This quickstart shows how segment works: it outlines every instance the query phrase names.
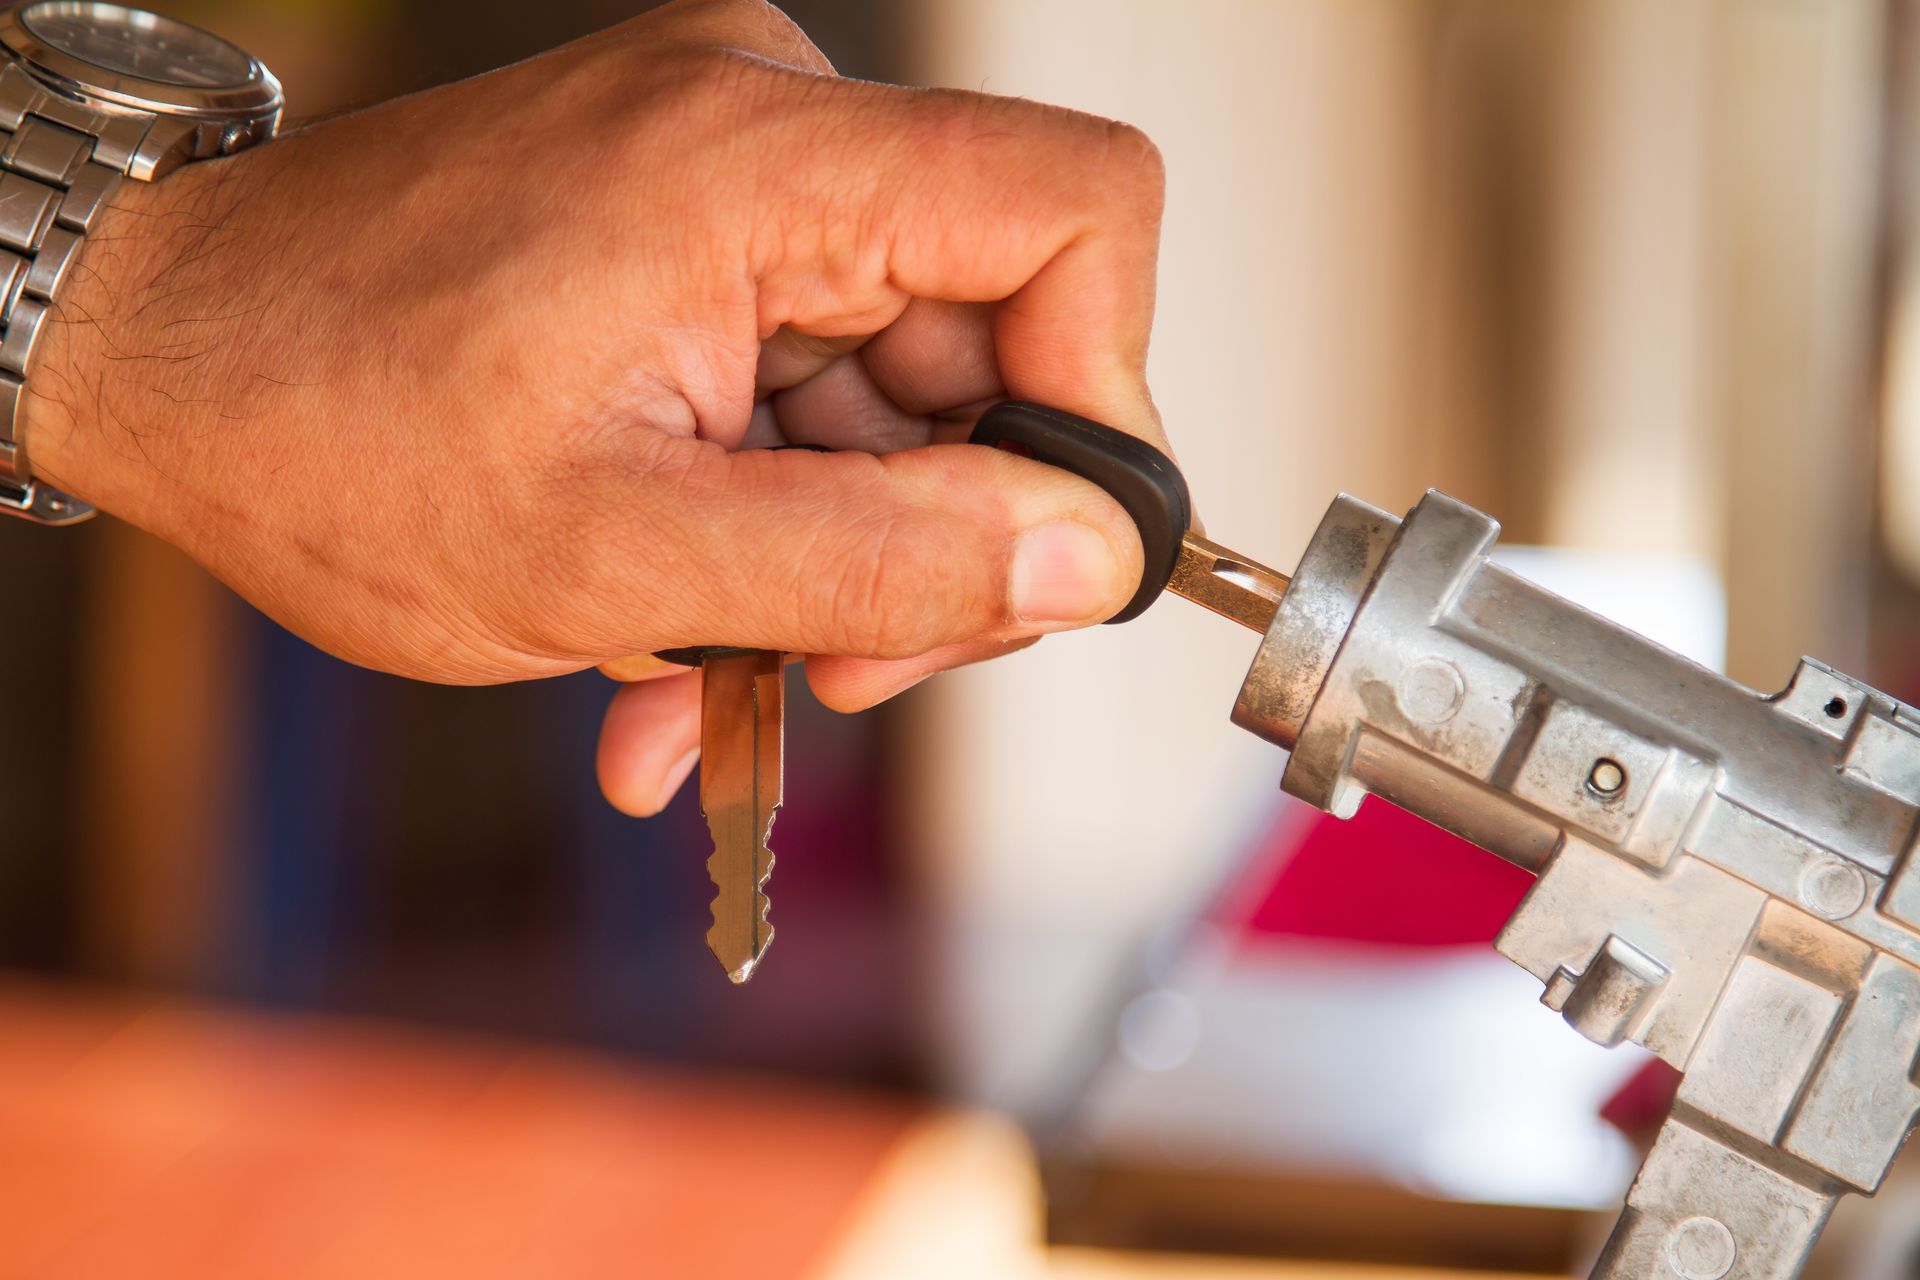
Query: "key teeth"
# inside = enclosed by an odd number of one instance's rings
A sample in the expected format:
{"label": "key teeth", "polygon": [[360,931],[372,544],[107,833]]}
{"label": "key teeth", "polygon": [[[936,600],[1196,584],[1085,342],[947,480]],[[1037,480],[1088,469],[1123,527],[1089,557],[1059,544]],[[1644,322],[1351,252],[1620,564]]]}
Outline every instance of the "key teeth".
{"label": "key teeth", "polygon": [[[736,985],[742,985],[750,980],[759,962],[760,957],[756,956],[745,961],[735,968],[729,970],[727,975],[732,983]],[[772,935],[768,934],[767,940],[770,944]]]}
{"label": "key teeth", "polygon": [[[775,857],[769,842],[763,842],[757,851],[764,856],[765,872],[756,880],[754,891],[754,916],[759,926],[754,932],[756,943],[749,954],[743,956],[731,954],[725,944],[726,929],[723,920],[723,901],[727,896],[724,873],[717,865],[721,855],[718,843],[708,860],[709,877],[716,890],[710,905],[711,926],[706,936],[710,951],[721,964],[732,984],[741,985],[749,981],[773,940],[775,931],[768,921],[771,901],[762,888],[770,877]],[[772,823],[770,819],[768,833],[770,837]]]}
{"label": "key teeth", "polygon": [[774,938],[774,930],[767,920],[770,903],[766,895],[756,892],[757,916],[761,927],[758,931],[758,945],[749,956],[739,957],[726,954],[722,939],[723,931],[720,915],[720,894],[716,893],[712,906],[713,924],[706,936],[710,951],[726,970],[729,978],[735,985],[744,984],[750,979]]}

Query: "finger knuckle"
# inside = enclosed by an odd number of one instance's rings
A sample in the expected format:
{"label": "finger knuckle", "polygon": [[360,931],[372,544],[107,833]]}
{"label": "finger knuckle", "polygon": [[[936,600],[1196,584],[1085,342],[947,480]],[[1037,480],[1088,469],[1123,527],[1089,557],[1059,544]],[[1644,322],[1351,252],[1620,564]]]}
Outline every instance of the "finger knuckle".
{"label": "finger knuckle", "polygon": [[766,0],[699,0],[698,4],[684,12],[689,21],[676,43],[686,52],[719,55],[719,66],[729,61],[772,69],[800,69],[815,72],[831,72],[826,58],[792,19]]}
{"label": "finger knuckle", "polygon": [[957,618],[971,612],[971,603],[953,571],[954,560],[909,516],[893,516],[868,529],[838,562],[829,588],[818,597],[826,612],[818,627],[839,652],[886,659],[902,659],[922,654],[950,640]]}
{"label": "finger knuckle", "polygon": [[703,112],[712,112],[717,107],[749,101],[758,81],[768,74],[769,68],[763,60],[744,50],[728,45],[702,45],[681,55],[681,79],[690,104]]}
{"label": "finger knuckle", "polygon": [[1122,121],[1104,120],[1106,152],[1110,164],[1137,189],[1156,193],[1164,189],[1166,172],[1164,156],[1152,139],[1138,127]]}
{"label": "finger knuckle", "polygon": [[1030,172],[1036,182],[1066,182],[1082,193],[1090,181],[1109,199],[1136,205],[1161,201],[1167,176],[1162,151],[1144,131],[1132,124],[1034,101],[958,91],[922,91],[926,124],[921,135],[934,164],[940,154],[981,147],[994,148]]}
{"label": "finger knuckle", "polygon": [[752,6],[757,11],[751,18],[767,39],[772,50],[802,68],[823,71],[832,69],[825,56],[806,34],[801,26],[775,5],[758,0],[752,0]]}
{"label": "finger knuckle", "polygon": [[679,0],[663,10],[706,27],[716,23],[727,28],[739,27],[750,28],[767,24],[777,11],[768,0]]}

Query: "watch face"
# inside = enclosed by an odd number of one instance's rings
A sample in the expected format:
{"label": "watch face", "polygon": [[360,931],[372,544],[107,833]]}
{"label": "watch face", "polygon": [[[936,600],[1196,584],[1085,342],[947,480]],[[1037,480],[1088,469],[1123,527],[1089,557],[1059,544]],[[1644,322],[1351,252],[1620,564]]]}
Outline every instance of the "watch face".
{"label": "watch face", "polygon": [[177,20],[97,0],[41,0],[25,7],[19,14],[20,22],[31,34],[58,51],[117,74],[189,89],[223,89],[245,85],[256,76],[256,64],[249,55],[223,39]]}

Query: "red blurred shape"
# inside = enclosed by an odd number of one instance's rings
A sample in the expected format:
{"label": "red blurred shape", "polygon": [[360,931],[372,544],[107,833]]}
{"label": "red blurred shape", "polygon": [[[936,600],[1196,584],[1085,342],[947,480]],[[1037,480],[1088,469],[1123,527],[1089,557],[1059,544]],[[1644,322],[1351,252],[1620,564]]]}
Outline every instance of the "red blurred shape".
{"label": "red blurred shape", "polygon": [[1602,1118],[1631,1137],[1650,1142],[1672,1107],[1682,1074],[1664,1061],[1656,1059],[1644,1064],[1601,1109]]}
{"label": "red blurred shape", "polygon": [[1389,804],[1368,798],[1353,819],[1344,821],[1320,814],[1303,829],[1298,821],[1281,822],[1268,834],[1251,866],[1281,869],[1245,923],[1248,932],[1414,946],[1485,945],[1494,938],[1533,881],[1529,874]]}

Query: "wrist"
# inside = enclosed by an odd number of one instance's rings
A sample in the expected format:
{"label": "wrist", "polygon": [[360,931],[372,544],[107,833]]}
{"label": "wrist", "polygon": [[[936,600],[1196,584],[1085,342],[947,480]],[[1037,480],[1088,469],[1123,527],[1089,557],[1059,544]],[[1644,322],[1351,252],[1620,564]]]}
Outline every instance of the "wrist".
{"label": "wrist", "polygon": [[197,175],[191,167],[158,182],[123,182],[90,230],[51,307],[28,369],[20,426],[36,479],[129,521],[163,533],[168,476],[154,463],[149,439],[170,428],[167,400],[148,386],[134,392],[150,353],[163,351],[158,334],[168,323],[161,293],[162,258],[192,200],[189,191]]}

